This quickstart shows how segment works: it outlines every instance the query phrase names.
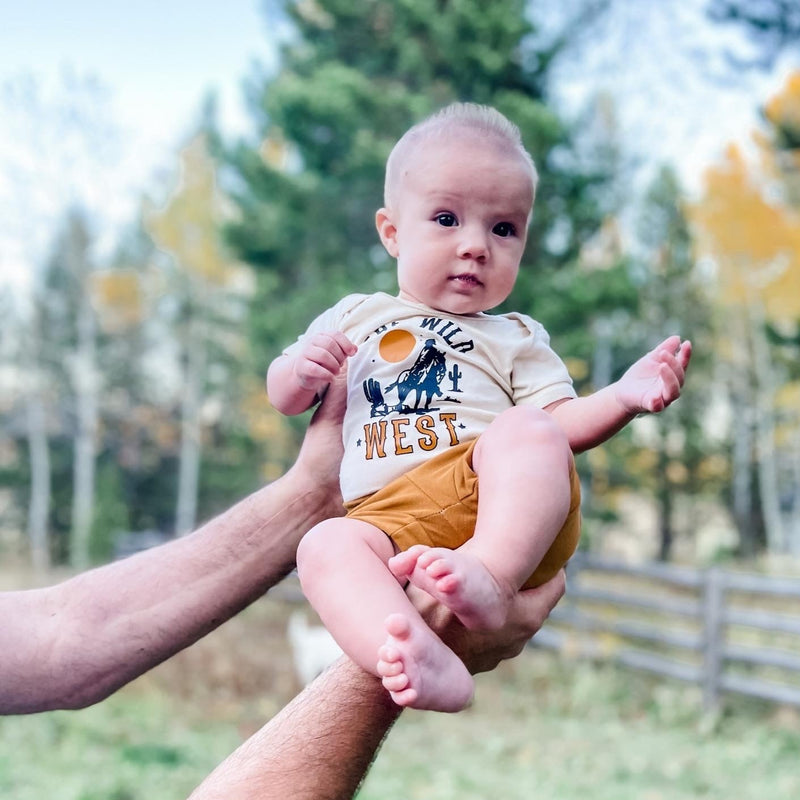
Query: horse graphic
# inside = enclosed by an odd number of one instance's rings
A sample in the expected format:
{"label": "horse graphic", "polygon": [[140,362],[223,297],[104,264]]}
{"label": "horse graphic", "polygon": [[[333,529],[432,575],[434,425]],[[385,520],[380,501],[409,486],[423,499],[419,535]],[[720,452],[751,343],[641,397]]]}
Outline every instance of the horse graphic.
{"label": "horse graphic", "polygon": [[[391,411],[402,413],[419,413],[431,411],[430,405],[434,397],[442,397],[440,385],[447,372],[445,354],[435,347],[435,340],[431,338],[427,340],[412,366],[400,373],[397,379],[382,390],[378,381],[371,378],[362,384],[365,395],[371,406],[371,416],[384,416]],[[390,409],[384,398],[384,394],[393,390],[397,390],[398,404]],[[415,395],[413,408],[405,402],[413,391]],[[424,399],[424,407],[420,407]]]}

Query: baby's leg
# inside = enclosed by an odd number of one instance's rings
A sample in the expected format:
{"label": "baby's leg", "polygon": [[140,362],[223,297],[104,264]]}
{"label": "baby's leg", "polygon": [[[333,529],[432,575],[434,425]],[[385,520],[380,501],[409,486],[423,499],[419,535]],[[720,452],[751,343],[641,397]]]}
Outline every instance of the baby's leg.
{"label": "baby's leg", "polygon": [[473,452],[473,467],[479,479],[480,497],[474,536],[457,550],[415,546],[389,560],[390,569],[398,579],[407,579],[449,607],[468,628],[498,628],[504,623],[511,598],[532,573],[554,540],[569,512],[571,491],[569,473],[572,456],[565,434],[546,412],[528,407],[516,407],[500,414],[478,441]]}
{"label": "baby's leg", "polygon": [[436,691],[437,705],[420,705],[420,699],[431,677],[435,676],[437,683],[446,679],[436,651],[428,642],[425,633],[431,630],[412,625],[408,617],[400,613],[391,615],[384,620],[387,636],[385,644],[378,651],[379,658],[377,669],[384,686],[398,705],[442,711],[459,711],[468,704],[472,696],[472,681],[460,683],[458,687],[449,686],[446,694],[440,690]]}
{"label": "baby's leg", "polygon": [[457,549],[416,545],[390,559],[389,568],[398,580],[406,580],[425,591],[452,610],[463,624],[470,629],[492,629],[501,627],[505,621],[507,603],[500,584],[479,557],[469,552],[465,544]]}
{"label": "baby's leg", "polygon": [[[365,670],[382,678],[387,689],[398,704],[422,709],[457,711],[469,704],[473,691],[473,680],[463,663],[428,627],[387,567],[386,562],[393,553],[393,545],[383,532],[365,522],[349,519],[330,519],[315,527],[302,539],[297,556],[298,571],[305,594],[330,632],[345,652]],[[392,659],[379,658],[379,652],[386,644],[393,644]],[[407,636],[395,636],[398,617],[407,629]],[[395,621],[387,629],[387,618]]]}

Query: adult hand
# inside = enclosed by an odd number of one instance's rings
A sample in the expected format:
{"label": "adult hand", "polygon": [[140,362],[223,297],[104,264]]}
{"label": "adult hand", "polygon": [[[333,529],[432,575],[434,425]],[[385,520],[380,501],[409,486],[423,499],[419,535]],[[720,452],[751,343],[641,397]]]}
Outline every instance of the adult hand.
{"label": "adult hand", "polygon": [[[191,800],[264,800],[291,797],[295,800],[352,797],[392,724],[403,711],[390,698],[378,679],[362,670],[344,656],[313,682],[263,728],[227,759],[191,796]],[[491,632],[467,631],[452,614],[422,590],[411,588],[408,592],[431,626],[455,651],[473,672],[492,670],[500,661],[518,655],[545,620],[565,591],[564,570],[540,587],[518,593],[505,628]]]}
{"label": "adult hand", "polygon": [[471,631],[466,629],[449,609],[438,603],[427,593],[412,586],[408,588],[407,593],[429,625],[464,662],[472,674],[493,670],[502,661],[517,656],[542,625],[565,592],[566,582],[565,571],[561,570],[554,578],[539,587],[518,592],[510,609],[506,624],[502,629],[494,631]]}
{"label": "adult hand", "polygon": [[296,462],[289,474],[299,479],[304,479],[327,491],[330,500],[325,517],[340,516],[344,514],[340,490],[339,474],[343,451],[341,427],[346,407],[346,368],[331,383],[322,402],[313,415],[304,439]]}

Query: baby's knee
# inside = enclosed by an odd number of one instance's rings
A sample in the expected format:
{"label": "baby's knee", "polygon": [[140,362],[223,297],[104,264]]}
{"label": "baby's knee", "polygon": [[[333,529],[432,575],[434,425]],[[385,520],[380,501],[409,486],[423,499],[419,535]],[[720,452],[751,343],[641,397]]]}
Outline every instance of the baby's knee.
{"label": "baby's knee", "polygon": [[501,413],[493,423],[493,427],[497,426],[499,434],[507,443],[508,447],[550,447],[567,452],[569,447],[567,438],[563,430],[549,413],[536,407],[530,406],[515,406]]}
{"label": "baby's knee", "polygon": [[329,556],[332,531],[328,529],[335,526],[336,520],[330,519],[318,524],[304,535],[298,546],[296,557],[297,571],[302,582],[316,571],[324,568],[326,560]]}

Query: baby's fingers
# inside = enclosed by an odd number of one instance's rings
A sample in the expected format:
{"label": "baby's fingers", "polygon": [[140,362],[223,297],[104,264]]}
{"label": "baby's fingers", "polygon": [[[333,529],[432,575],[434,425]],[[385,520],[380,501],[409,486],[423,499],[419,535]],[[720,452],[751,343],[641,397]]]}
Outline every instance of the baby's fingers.
{"label": "baby's fingers", "polygon": [[666,352],[676,355],[681,345],[681,341],[680,336],[676,334],[668,337],[654,348],[653,352],[657,353]]}
{"label": "baby's fingers", "polygon": [[357,352],[357,348],[346,335],[339,331],[332,332],[333,339],[339,347],[344,356],[348,357],[353,355]]}
{"label": "baby's fingers", "polygon": [[661,362],[660,373],[661,375],[665,366],[676,378],[679,388],[684,385],[685,378],[685,373],[691,354],[691,343],[685,342],[676,349],[668,349],[660,347],[656,349],[655,354],[658,361]]}
{"label": "baby's fingers", "polygon": [[316,391],[319,387],[329,383],[338,373],[340,369],[339,363],[326,351],[320,350],[319,352],[307,355],[297,361],[294,369],[297,380],[303,388]]}
{"label": "baby's fingers", "polygon": [[347,358],[356,352],[356,348],[342,332],[333,330],[315,334],[310,340],[306,349],[306,356],[320,364],[329,361],[321,355],[321,351],[327,353],[335,360],[337,367],[342,365]]}
{"label": "baby's fingers", "polygon": [[668,406],[680,396],[683,379],[683,369],[679,367],[676,371],[673,365],[662,363],[659,368],[658,383],[660,390],[659,394],[651,398],[648,410],[652,413],[658,413]]}
{"label": "baby's fingers", "polygon": [[676,356],[677,359],[684,371],[688,368],[692,353],[692,342],[686,339],[681,345]]}

